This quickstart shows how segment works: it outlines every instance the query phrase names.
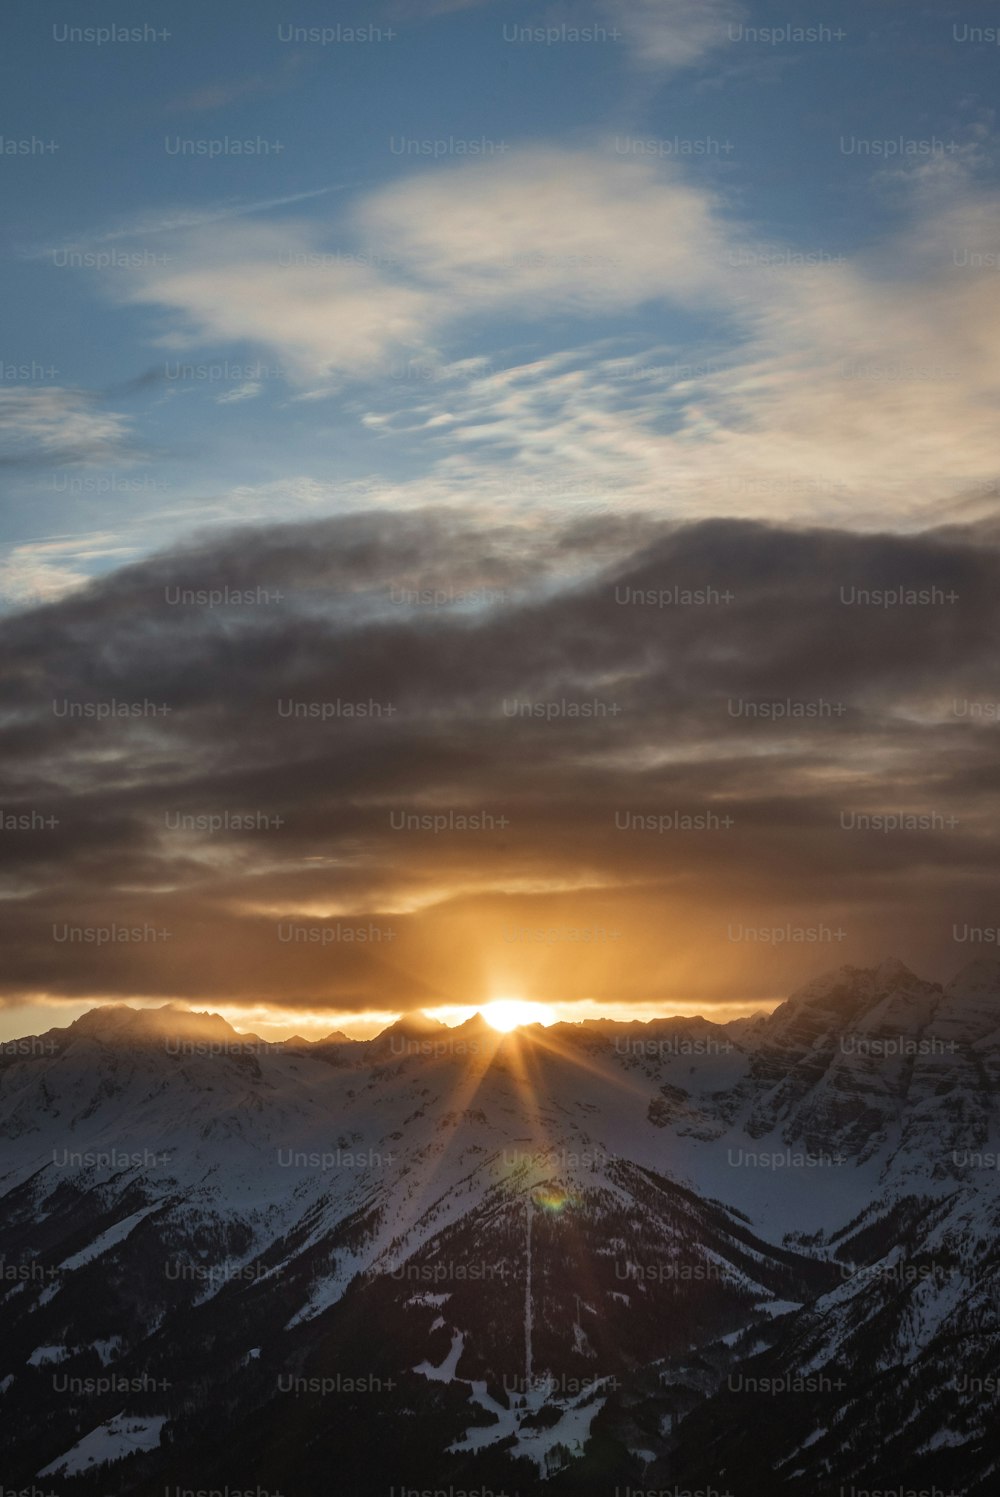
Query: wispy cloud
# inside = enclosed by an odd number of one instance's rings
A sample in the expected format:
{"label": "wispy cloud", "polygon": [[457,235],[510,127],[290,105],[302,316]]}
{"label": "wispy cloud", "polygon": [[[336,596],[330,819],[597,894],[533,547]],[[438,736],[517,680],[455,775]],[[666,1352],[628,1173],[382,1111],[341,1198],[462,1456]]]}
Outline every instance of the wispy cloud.
{"label": "wispy cloud", "polygon": [[208,112],[250,99],[264,97],[281,91],[291,86],[304,61],[303,54],[294,51],[286,57],[280,67],[269,74],[260,73],[233,79],[213,81],[174,98],[166,106],[169,112],[192,113]]}
{"label": "wispy cloud", "polygon": [[213,340],[251,340],[278,350],[293,379],[302,384],[327,374],[372,374],[399,348],[422,347],[435,315],[430,291],[389,281],[370,266],[318,249],[315,232],[305,225],[268,225],[258,222],[245,225],[214,226],[209,234],[194,230],[179,242],[178,268],[140,270],[126,295],[136,302],[158,304],[179,313],[182,321],[169,336],[170,346]]}
{"label": "wispy cloud", "polygon": [[247,381],[221,394],[215,398],[217,404],[231,404],[254,398],[261,393],[263,386],[260,381]]}
{"label": "wispy cloud", "polygon": [[694,65],[726,42],[728,26],[743,17],[744,7],[735,0],[701,0],[695,5],[686,0],[603,0],[603,8],[628,40],[635,63],[644,69],[670,71]]}
{"label": "wispy cloud", "polygon": [[407,271],[437,288],[441,303],[456,315],[494,305],[544,306],[551,311],[601,312],[638,306],[649,300],[679,300],[704,296],[721,281],[719,266],[725,239],[710,193],[647,161],[614,154],[613,149],[574,150],[539,146],[521,148],[482,165],[461,166],[445,173],[423,173],[396,183],[360,201],[356,217],[360,235],[375,253],[396,255]]}
{"label": "wispy cloud", "polygon": [[96,396],[87,391],[60,387],[37,388],[20,386],[0,390],[0,468],[49,468],[55,465],[105,463],[127,458],[131,419],[122,413],[101,409]]}
{"label": "wispy cloud", "polygon": [[30,252],[32,258],[51,258],[54,251],[69,248],[79,249],[121,240],[143,239],[176,233],[234,219],[250,217],[346,190],[346,184],[333,184],[316,189],[261,199],[228,199],[211,208],[194,208],[184,205],[162,207],[153,212],[140,212],[106,228],[84,231],[57,245],[37,246]]}
{"label": "wispy cloud", "polygon": [[619,160],[598,152],[528,148],[486,165],[418,175],[363,198],[341,227],[352,249],[330,249],[317,224],[235,224],[202,232],[202,225],[176,241],[178,267],[140,266],[131,281],[130,299],[170,307],[182,315],[192,339],[252,339],[278,349],[300,384],[331,375],[373,377],[401,354],[430,354],[439,336],[469,315],[511,307],[589,314],[637,306],[648,299],[704,297],[720,280],[721,241],[706,194],[644,162]]}
{"label": "wispy cloud", "polygon": [[[276,351],[300,399],[364,385],[361,414],[372,437],[419,437],[435,467],[412,485],[425,501],[464,481],[482,495],[519,474],[543,489],[570,473],[640,506],[670,500],[673,513],[816,514],[866,524],[882,513],[909,524],[997,478],[994,408],[1000,389],[1000,318],[991,266],[1000,225],[1000,201],[963,162],[894,179],[902,227],[853,257],[767,241],[737,220],[710,188],[687,181],[674,164],[622,156],[609,141],[602,149],[525,147],[490,161],[418,173],[363,196],[334,220],[266,223],[257,217],[176,234],[170,266],[145,266],[117,280],[133,303],[166,308],[168,345],[249,341]],[[713,342],[665,352],[641,345],[592,348],[585,334],[593,319],[656,305],[711,313]],[[545,326],[558,317],[561,346],[511,358],[505,372],[482,364],[483,320],[495,331],[511,316]],[[412,362],[435,377],[420,381],[397,377]],[[567,343],[567,317],[582,336]]]}
{"label": "wispy cloud", "polygon": [[[626,43],[631,61],[642,69],[667,72],[695,65],[726,40],[726,27],[744,16],[744,6],[737,0],[699,0],[695,5],[683,0],[595,0],[589,4],[582,0],[572,7],[571,25],[585,25],[600,20],[617,30]],[[500,9],[499,0],[395,0],[394,12],[403,18],[432,18],[464,10],[488,6]],[[540,24],[535,17],[526,24]]]}
{"label": "wispy cloud", "polygon": [[27,540],[9,548],[0,563],[0,605],[13,609],[27,608],[53,602],[90,581],[94,563],[122,562],[134,556],[134,548],[122,543],[120,534],[106,531],[93,531],[69,536],[53,536]]}

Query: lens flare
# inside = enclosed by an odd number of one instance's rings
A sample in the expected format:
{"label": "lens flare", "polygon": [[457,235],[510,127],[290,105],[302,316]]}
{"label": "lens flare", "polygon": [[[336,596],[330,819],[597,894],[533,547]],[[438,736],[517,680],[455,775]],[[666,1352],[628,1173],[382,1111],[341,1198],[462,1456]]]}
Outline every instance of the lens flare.
{"label": "lens flare", "polygon": [[556,1186],[542,1186],[536,1188],[532,1193],[532,1200],[535,1206],[551,1214],[560,1214],[565,1210],[578,1204],[576,1197]]}

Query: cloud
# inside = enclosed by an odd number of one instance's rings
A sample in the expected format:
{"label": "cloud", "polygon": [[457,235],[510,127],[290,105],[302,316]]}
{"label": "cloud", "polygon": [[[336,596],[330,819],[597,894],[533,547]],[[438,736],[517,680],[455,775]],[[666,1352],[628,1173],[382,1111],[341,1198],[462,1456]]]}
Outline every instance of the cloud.
{"label": "cloud", "polygon": [[726,43],[726,28],[743,17],[744,7],[730,0],[701,0],[695,7],[682,0],[605,0],[604,9],[629,40],[636,65],[649,70],[670,71],[695,65],[717,47]]}
{"label": "cloud", "polygon": [[[675,516],[755,512],[871,524],[892,513],[901,524],[928,524],[934,513],[992,485],[997,477],[994,430],[1000,326],[990,258],[1000,224],[999,199],[962,165],[893,182],[900,227],[852,256],[764,240],[725,209],[717,191],[689,180],[674,163],[631,153],[610,136],[601,148],[525,146],[493,159],[417,172],[360,197],[335,220],[272,224],[246,218],[178,233],[170,266],[145,266],[116,279],[133,303],[160,307],[165,345],[250,342],[276,352],[300,400],[312,400],[365,384],[361,417],[373,437],[419,439],[432,466],[417,488],[425,499],[463,482],[485,493],[502,486],[504,475],[553,489],[569,475],[603,487],[604,502],[660,505],[667,494]],[[712,331],[682,348],[656,348],[635,332],[616,347],[587,341],[600,318],[638,316],[646,309],[696,313]],[[538,328],[537,344],[501,371],[485,367],[483,352],[512,320]]]}
{"label": "cloud", "polygon": [[75,236],[70,243],[51,244],[37,248],[32,253],[33,258],[50,259],[56,250],[77,249],[123,240],[139,239],[172,234],[214,223],[267,213],[279,208],[308,201],[344,190],[343,184],[333,184],[319,188],[261,199],[226,198],[210,209],[180,205],[171,207],[161,206],[154,212],[139,212],[123,218],[108,228],[89,230]]}
{"label": "cloud", "polygon": [[258,75],[241,79],[205,85],[187,94],[170,101],[166,107],[173,112],[201,112],[215,110],[248,97],[258,97],[272,91],[275,85]]}
{"label": "cloud", "polygon": [[220,80],[205,84],[171,100],[166,107],[170,112],[195,113],[213,111],[247,99],[265,97],[291,87],[303,64],[304,58],[302,53],[291,53],[271,75],[258,74],[226,80]]}
{"label": "cloud", "polygon": [[[571,21],[574,25],[593,24],[598,18],[624,36],[633,63],[643,69],[665,72],[692,66],[726,40],[726,27],[744,16],[744,7],[735,0],[700,0],[694,7],[683,0],[596,0],[596,4],[574,6]],[[431,18],[488,5],[497,8],[494,0],[395,0],[395,12],[405,17]]]}
{"label": "cloud", "polygon": [[483,165],[464,165],[445,172],[421,173],[374,193],[360,203],[357,216],[361,237],[375,251],[396,254],[408,272],[437,287],[450,301],[452,315],[511,305],[546,308],[546,316],[573,310],[583,315],[631,309],[651,300],[683,301],[704,298],[717,283],[724,238],[708,192],[647,161],[617,157],[610,151],[536,147],[519,149]]}
{"label": "cloud", "polygon": [[130,429],[130,418],[120,413],[99,409],[97,397],[87,391],[54,386],[42,388],[20,386],[0,390],[0,467],[12,469],[45,468],[69,464],[97,464],[125,460]]}
{"label": "cloud", "polygon": [[240,402],[244,400],[254,398],[261,393],[263,386],[260,381],[247,381],[215,398],[217,404],[227,404]]}
{"label": "cloud", "polygon": [[96,561],[120,563],[131,556],[133,548],[123,543],[119,533],[93,531],[71,536],[53,536],[21,542],[10,547],[0,565],[0,605],[14,609],[46,604],[86,584],[90,579],[89,567]]}
{"label": "cloud", "polygon": [[[168,996],[361,1011],[480,1000],[495,985],[554,1000],[637,1001],[765,999],[816,967],[892,949],[945,970],[954,965],[952,922],[989,923],[996,871],[995,662],[1000,554],[993,532],[969,527],[902,537],[726,520],[678,526],[624,513],[563,523],[477,523],[458,510],[373,514],[237,531],[128,566],[48,607],[6,619],[0,734],[9,812],[55,817],[56,825],[5,830],[8,897],[1,913],[7,997]],[[831,934],[785,951],[732,938],[728,928],[827,928]],[[52,937],[60,927],[167,929],[166,939],[81,945]],[[924,815],[927,824],[889,834],[842,824],[855,815]],[[531,930],[617,930],[575,955],[571,938],[533,939]],[[288,703],[368,704],[364,714],[297,718]],[[125,717],[72,716],[65,703],[142,705]],[[281,923],[333,933],[329,945],[278,940]],[[733,823],[695,830],[669,826],[670,817],[711,813]],[[880,590],[923,589],[926,601],[879,606]],[[337,931],[372,926],[393,936],[350,944]],[[445,816],[442,829],[408,830],[398,816]],[[207,817],[248,816],[250,827],[214,831]],[[494,820],[468,831],[447,821],[467,812]],[[667,818],[662,832],[627,818]]]}
{"label": "cloud", "polygon": [[641,162],[618,160],[598,152],[529,148],[485,165],[422,174],[361,199],[350,225],[355,243],[348,249],[328,247],[316,224],[233,223],[179,234],[171,266],[142,266],[134,272],[127,298],[172,309],[184,322],[171,338],[251,340],[276,348],[302,385],[326,376],[371,378],[383,373],[394,358],[433,353],[436,340],[466,316],[525,307],[590,315],[639,305],[652,298],[680,299],[708,295],[718,255],[705,255],[708,246],[720,246],[706,194]]}
{"label": "cloud", "polygon": [[430,320],[430,293],[387,281],[369,266],[319,250],[306,226],[276,226],[259,223],[214,225],[210,232],[193,231],[179,244],[179,267],[139,273],[130,297],[137,302],[154,302],[181,314],[183,326],[170,337],[172,347],[183,341],[251,341],[277,349],[295,379],[305,383],[319,376],[374,373],[398,350],[421,345]]}
{"label": "cloud", "polygon": [[555,202],[556,245],[531,259],[523,217],[497,192],[499,235],[474,190],[449,204],[447,180],[409,182],[390,190],[365,209],[427,274],[450,280],[455,299],[487,307],[509,289],[495,267],[500,259],[519,263],[518,297],[554,308],[619,310],[645,301],[712,302],[713,336],[674,347],[645,347],[636,339],[567,348],[499,368],[467,359],[442,370],[439,385],[397,396],[370,414],[382,430],[421,430],[426,442],[446,451],[439,472],[489,480],[489,458],[512,474],[574,475],[634,504],[669,502],[674,515],[717,513],[815,514],[869,526],[893,514],[899,523],[923,523],[965,495],[996,495],[997,466],[993,414],[998,399],[1000,320],[993,285],[1000,203],[958,168],[907,182],[901,227],[875,246],[851,256],[762,241],[724,218],[705,193],[687,200],[670,179],[662,194],[645,192],[635,212],[619,209],[615,188],[631,180],[605,165],[583,189],[568,176],[563,198],[548,184],[539,194]]}

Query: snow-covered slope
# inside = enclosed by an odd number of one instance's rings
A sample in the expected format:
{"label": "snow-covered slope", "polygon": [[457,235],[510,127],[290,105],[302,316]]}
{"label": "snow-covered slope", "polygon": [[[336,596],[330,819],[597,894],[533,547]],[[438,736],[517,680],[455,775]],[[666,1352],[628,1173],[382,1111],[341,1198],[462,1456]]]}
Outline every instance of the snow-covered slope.
{"label": "snow-covered slope", "polygon": [[[789,1378],[871,1362],[874,1375],[912,1379],[964,1337],[995,1346],[999,1316],[989,1247],[1000,1224],[999,1125],[1000,963],[974,962],[945,989],[886,961],[875,969],[844,968],[815,980],[765,1018],[720,1027],[703,1020],[561,1025],[500,1036],[477,1018],[456,1030],[408,1019],[372,1041],[264,1044],[209,1015],[105,1007],[0,1059],[1,1316],[0,1397],[26,1477],[75,1466],[66,1454],[120,1448],[99,1433],[133,1420],[166,1442],[130,1456],[124,1471],[171,1472],[169,1449],[200,1449],[200,1409],[222,1399],[232,1420],[265,1431],[289,1404],[274,1392],[280,1367],[331,1362],[356,1381],[376,1354],[357,1324],[361,1306],[382,1332],[377,1356],[406,1406],[432,1407],[441,1430],[428,1476],[488,1458],[541,1482],[568,1465],[581,1472],[605,1439],[618,1439],[631,1475],[691,1472],[687,1443],[708,1409],[734,1451],[757,1419],[724,1380],[760,1358]],[[864,1399],[771,1452],[788,1490],[825,1472],[865,1473],[850,1456],[872,1417]],[[925,1438],[978,1474],[982,1419],[957,1423],[943,1405]],[[60,1348],[59,1376],[112,1384],[60,1401],[41,1348]],[[908,1264],[936,1268],[906,1279]],[[186,1377],[203,1389],[194,1407]]]}

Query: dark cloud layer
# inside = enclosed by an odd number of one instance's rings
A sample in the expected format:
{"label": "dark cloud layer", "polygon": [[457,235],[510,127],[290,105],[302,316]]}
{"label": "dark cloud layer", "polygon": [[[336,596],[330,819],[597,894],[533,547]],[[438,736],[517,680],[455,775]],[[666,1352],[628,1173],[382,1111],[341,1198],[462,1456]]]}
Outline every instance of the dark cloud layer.
{"label": "dark cloud layer", "polygon": [[[478,1001],[501,986],[540,998],[630,1001],[772,997],[805,972],[890,951],[947,973],[978,950],[956,941],[953,926],[996,926],[1000,589],[996,534],[981,528],[892,537],[721,520],[679,527],[621,515],[552,529],[474,525],[457,512],[432,511],[250,529],[150,558],[63,600],[5,621],[1,745],[5,764],[4,991],[9,1002],[37,992],[73,997],[162,996],[360,1009]],[[281,818],[249,830],[176,829],[178,816]],[[400,817],[489,817],[486,828],[397,829]],[[851,818],[902,813],[930,818],[927,827],[861,830]],[[166,933],[128,942],[64,933],[143,927]],[[650,830],[675,813],[732,824]],[[294,718],[293,705],[340,703],[340,716]],[[925,602],[857,601],[906,588]],[[300,943],[278,937],[290,925],[322,933]],[[821,927],[822,940],[793,940],[796,929]],[[97,717],[114,703],[139,715]],[[215,606],[178,599],[224,593]],[[759,934],[788,928],[784,943]]]}

